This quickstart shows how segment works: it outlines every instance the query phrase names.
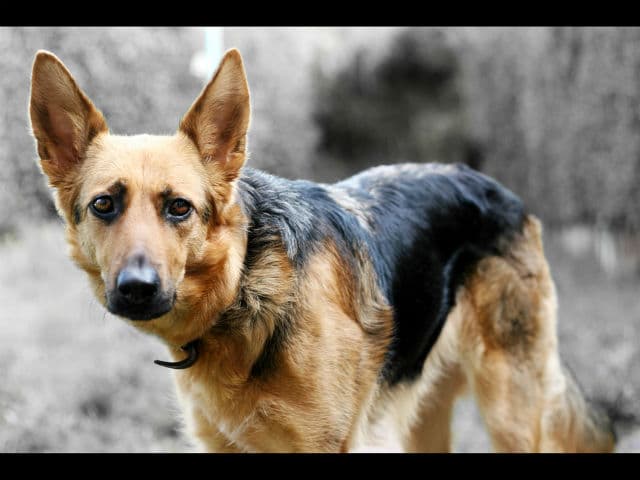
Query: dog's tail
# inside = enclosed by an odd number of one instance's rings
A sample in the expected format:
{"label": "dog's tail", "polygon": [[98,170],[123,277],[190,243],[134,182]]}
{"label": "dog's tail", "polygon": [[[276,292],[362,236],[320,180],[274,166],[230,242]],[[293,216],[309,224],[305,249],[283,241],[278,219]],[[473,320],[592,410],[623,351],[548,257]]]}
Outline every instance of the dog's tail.
{"label": "dog's tail", "polygon": [[[558,450],[588,453],[610,452],[614,450],[617,438],[609,412],[596,402],[589,401],[580,387],[575,377],[565,364],[561,368],[565,380],[564,391],[557,393],[548,405],[548,409],[543,416],[542,421],[543,437],[552,444],[557,439],[561,439],[562,448]],[[551,444],[542,450],[558,451]]]}
{"label": "dog's tail", "polygon": [[629,370],[625,373],[619,374],[615,384],[620,385],[618,392],[604,391],[595,392],[592,396],[592,406],[603,416],[608,418],[610,426],[618,439],[636,429],[640,426],[640,408],[638,408],[638,401],[640,389],[634,380],[635,372],[632,365],[640,364],[640,351],[633,357],[638,360],[629,362]]}

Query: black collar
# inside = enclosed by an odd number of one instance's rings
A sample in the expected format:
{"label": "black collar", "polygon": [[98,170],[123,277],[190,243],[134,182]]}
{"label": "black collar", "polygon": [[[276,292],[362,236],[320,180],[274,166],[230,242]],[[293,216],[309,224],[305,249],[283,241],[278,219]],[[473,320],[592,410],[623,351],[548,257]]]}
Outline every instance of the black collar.
{"label": "black collar", "polygon": [[177,362],[169,362],[158,360],[154,360],[154,363],[161,366],[174,369],[185,369],[190,367],[197,361],[199,354],[198,348],[199,338],[179,347],[184,351],[188,353],[187,358],[181,361]]}

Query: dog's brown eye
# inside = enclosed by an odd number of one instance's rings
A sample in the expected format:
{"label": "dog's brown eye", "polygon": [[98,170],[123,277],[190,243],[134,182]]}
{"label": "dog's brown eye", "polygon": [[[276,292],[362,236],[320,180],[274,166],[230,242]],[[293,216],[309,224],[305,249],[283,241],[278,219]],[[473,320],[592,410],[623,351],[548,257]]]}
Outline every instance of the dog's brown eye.
{"label": "dog's brown eye", "polygon": [[169,215],[176,217],[186,217],[190,213],[192,208],[189,202],[183,199],[178,198],[172,201],[169,206],[168,211]]}
{"label": "dog's brown eye", "polygon": [[114,204],[113,199],[109,196],[102,196],[95,199],[92,204],[92,207],[95,212],[99,214],[106,215],[112,213],[114,210]]}

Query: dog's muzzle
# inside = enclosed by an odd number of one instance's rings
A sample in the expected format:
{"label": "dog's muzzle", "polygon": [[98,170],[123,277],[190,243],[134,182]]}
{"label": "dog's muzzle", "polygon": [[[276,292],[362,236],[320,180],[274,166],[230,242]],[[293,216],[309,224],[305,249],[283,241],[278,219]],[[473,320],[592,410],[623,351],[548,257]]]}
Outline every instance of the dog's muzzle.
{"label": "dog's muzzle", "polygon": [[145,255],[137,254],[131,257],[117,275],[114,287],[107,293],[107,308],[113,314],[135,320],[150,320],[158,317],[170,311],[174,304],[175,294],[163,291],[161,281],[157,271],[150,263]]}

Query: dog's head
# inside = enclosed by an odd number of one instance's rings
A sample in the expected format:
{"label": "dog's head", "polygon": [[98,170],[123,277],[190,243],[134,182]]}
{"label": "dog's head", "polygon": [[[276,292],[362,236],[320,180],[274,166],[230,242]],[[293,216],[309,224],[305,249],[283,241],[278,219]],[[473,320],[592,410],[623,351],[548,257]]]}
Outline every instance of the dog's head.
{"label": "dog's head", "polygon": [[174,136],[135,135],[127,136],[111,135],[102,114],[79,87],[63,63],[51,53],[39,51],[34,60],[31,86],[30,117],[42,169],[56,193],[56,207],[66,222],[72,257],[89,275],[96,295],[110,312],[133,321],[139,326],[165,337],[172,343],[181,344],[200,335],[211,321],[204,313],[220,310],[232,301],[239,278],[244,249],[243,216],[234,196],[234,185],[245,159],[246,136],[250,116],[249,91],[241,58],[236,49],[225,54],[216,73],[182,119]]}

